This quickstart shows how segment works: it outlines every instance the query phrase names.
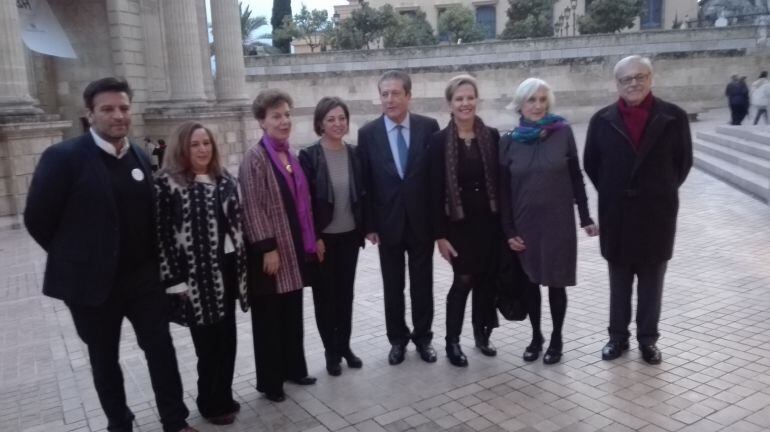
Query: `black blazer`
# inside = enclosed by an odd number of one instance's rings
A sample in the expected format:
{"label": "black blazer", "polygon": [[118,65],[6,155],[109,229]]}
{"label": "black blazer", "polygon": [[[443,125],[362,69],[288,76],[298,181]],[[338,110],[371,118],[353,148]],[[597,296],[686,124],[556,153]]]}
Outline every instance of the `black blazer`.
{"label": "black blazer", "polygon": [[[48,254],[43,285],[43,294],[71,303],[97,307],[106,300],[115,283],[119,243],[118,213],[111,185],[110,175],[103,161],[100,151],[89,132],[81,136],[53,145],[43,152],[37,166],[29,189],[24,216],[25,225],[29,233]],[[144,181],[150,194],[154,194],[150,164],[147,155],[136,144],[130,144],[130,150],[138,160],[144,173]],[[154,267],[133,276],[138,277],[159,279],[156,256],[149,259]],[[137,285],[149,286],[153,284],[142,283]]]}
{"label": "black blazer", "polygon": [[693,162],[692,143],[688,119],[684,110],[655,97],[638,153],[634,150],[626,127],[616,103],[603,108],[594,115],[589,123],[584,153],[584,169],[598,191],[600,242],[602,255],[610,262],[621,264],[655,264],[669,260],[672,256],[679,202],[678,189],[686,178]]}
{"label": "black blazer", "polygon": [[364,187],[366,193],[364,221],[366,233],[378,233],[381,243],[393,245],[402,242],[408,224],[417,241],[426,242],[433,240],[431,224],[429,195],[430,191],[428,145],[430,136],[439,129],[438,122],[432,118],[410,113],[410,141],[407,165],[403,179],[399,176],[388,139],[383,115],[365,125],[358,131],[358,150],[362,165]]}
{"label": "black blazer", "polygon": [[[298,158],[309,184],[311,195],[314,223],[317,236],[331,223],[334,209],[334,196],[328,168],[320,142],[300,150]],[[356,147],[345,143],[348,151],[348,168],[350,187],[350,199],[356,230],[360,233],[362,243],[364,234],[363,211],[365,196],[363,184],[360,159],[358,157]]]}

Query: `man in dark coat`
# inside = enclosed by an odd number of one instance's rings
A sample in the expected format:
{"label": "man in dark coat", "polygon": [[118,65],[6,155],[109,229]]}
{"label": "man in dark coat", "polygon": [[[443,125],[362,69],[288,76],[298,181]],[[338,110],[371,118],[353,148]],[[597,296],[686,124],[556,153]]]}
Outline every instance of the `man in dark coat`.
{"label": "man in dark coat", "polygon": [[745,81],[746,77],[740,77],[734,74],[731,78],[731,82],[726,86],[725,94],[728,99],[728,103],[731,114],[731,125],[741,125],[743,120],[748,114],[750,103],[749,89]]}
{"label": "man in dark coat", "polygon": [[602,350],[602,358],[608,360],[617,359],[629,346],[633,278],[637,277],[637,340],[644,360],[651,364],[660,364],[661,354],[656,346],[664,277],[668,261],[672,256],[678,208],[678,190],[692,166],[692,143],[687,115],[680,107],[652,96],[653,69],[649,59],[631,55],[618,62],[614,70],[620,100],[595,113],[589,122],[584,155],[584,169],[599,193],[599,218],[601,251],[609,266],[610,300],[609,341]]}
{"label": "man in dark coat", "polygon": [[[432,258],[434,246],[430,220],[428,139],[439,128],[436,120],[408,112],[411,95],[411,78],[404,72],[395,70],[384,73],[378,83],[383,115],[363,126],[358,132],[358,149],[361,160],[364,186],[366,192],[364,224],[369,241],[378,245],[383,280],[387,336],[392,346],[388,359],[391,365],[403,362],[407,343],[413,340],[422,359],[427,362],[436,362],[436,354],[431,344],[433,312],[433,275]],[[413,331],[409,330],[405,320],[405,257],[408,253]]]}
{"label": "man in dark coat", "polygon": [[127,317],[134,327],[138,344],[145,354],[164,432],[194,431],[185,421],[189,413],[183,401],[183,390],[168,324],[167,299],[159,280],[159,262],[155,236],[154,194],[149,159],[140,147],[127,140],[131,119],[131,89],[125,80],[109,77],[92,82],[85,88],[84,99],[91,128],[85,135],[53,145],[43,152],[31,182],[23,219],[29,233],[48,254],[43,285],[44,294],[64,301],[71,313],[77,333],[87,346],[96,390],[107,419],[109,431],[131,431],[134,415],[128,407],[119,360],[120,335],[123,318]]}

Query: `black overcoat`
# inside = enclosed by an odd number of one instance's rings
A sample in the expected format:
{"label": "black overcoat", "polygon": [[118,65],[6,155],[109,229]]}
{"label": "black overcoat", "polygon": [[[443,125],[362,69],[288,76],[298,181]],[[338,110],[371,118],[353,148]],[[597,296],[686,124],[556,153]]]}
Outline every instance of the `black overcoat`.
{"label": "black overcoat", "polygon": [[685,110],[655,97],[638,152],[634,148],[616,102],[595,113],[589,123],[584,152],[584,169],[598,191],[599,218],[601,251],[604,258],[613,263],[622,264],[654,264],[669,260],[672,256],[679,203],[678,190],[686,178],[692,165],[692,142],[688,120]]}

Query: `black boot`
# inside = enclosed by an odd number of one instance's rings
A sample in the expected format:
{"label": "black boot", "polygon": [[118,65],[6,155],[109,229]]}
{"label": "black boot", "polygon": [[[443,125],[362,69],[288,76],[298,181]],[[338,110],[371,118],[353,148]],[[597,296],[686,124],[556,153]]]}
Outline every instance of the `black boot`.
{"label": "black boot", "polygon": [[480,328],[474,327],[474,332],[475,346],[486,356],[496,356],[497,352],[495,347],[491,343],[489,339],[491,335],[492,329],[491,327],[482,327]]}
{"label": "black boot", "polygon": [[328,373],[332,376],[338,376],[342,374],[341,365],[341,358],[339,355],[327,352],[325,353],[326,363],[326,368]]}
{"label": "black boot", "polygon": [[466,367],[468,364],[466,356],[464,354],[458,341],[454,341],[450,342],[448,340],[447,344],[446,349],[447,356],[451,364],[460,367]]}

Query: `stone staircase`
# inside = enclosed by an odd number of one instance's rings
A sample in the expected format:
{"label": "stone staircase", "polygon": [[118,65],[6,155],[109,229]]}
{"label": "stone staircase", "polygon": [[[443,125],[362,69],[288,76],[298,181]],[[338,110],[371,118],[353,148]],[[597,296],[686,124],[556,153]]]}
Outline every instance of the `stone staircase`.
{"label": "stone staircase", "polygon": [[744,192],[749,194],[770,205],[770,128],[761,126],[717,126],[714,131],[703,131],[697,132],[694,141],[694,160],[695,166]]}

